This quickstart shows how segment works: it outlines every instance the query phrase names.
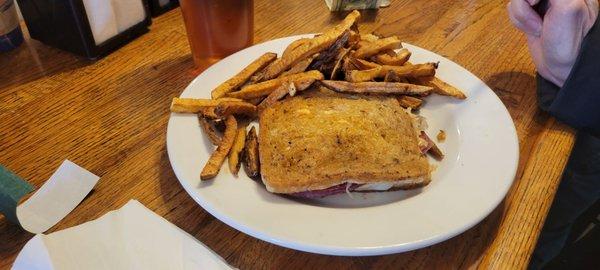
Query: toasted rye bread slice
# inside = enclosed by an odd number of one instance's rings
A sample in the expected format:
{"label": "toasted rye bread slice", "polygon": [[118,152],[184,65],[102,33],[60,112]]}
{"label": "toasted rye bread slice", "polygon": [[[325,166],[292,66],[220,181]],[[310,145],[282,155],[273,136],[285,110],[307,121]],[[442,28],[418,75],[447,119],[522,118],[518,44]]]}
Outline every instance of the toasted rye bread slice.
{"label": "toasted rye bread slice", "polygon": [[418,139],[411,116],[400,107],[396,99],[387,97],[371,97],[351,98],[347,96],[325,95],[313,95],[293,97],[266,109],[260,114],[260,131],[259,140],[262,179],[269,191],[277,193],[291,193],[323,189],[347,182],[361,184],[420,179],[420,183],[411,182],[409,186],[423,186],[430,182],[430,167],[426,157],[422,155],[418,146]]}

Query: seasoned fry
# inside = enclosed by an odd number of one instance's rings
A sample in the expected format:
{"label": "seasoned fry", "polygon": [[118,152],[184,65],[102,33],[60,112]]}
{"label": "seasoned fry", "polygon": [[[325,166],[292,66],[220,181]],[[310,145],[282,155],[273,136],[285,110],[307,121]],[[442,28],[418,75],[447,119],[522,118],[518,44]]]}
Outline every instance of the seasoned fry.
{"label": "seasoned fry", "polygon": [[289,90],[290,84],[294,84],[290,82],[286,82],[279,87],[270,94],[257,106],[257,111],[261,112],[266,108],[274,104],[278,101],[282,99],[288,94]]}
{"label": "seasoned fry", "polygon": [[338,56],[335,64],[330,76],[330,79],[334,80],[336,76],[339,71],[342,67],[343,66],[343,62],[346,57],[350,51],[352,49],[348,48],[346,48],[341,50]]}
{"label": "seasoned fry", "polygon": [[361,40],[362,40],[370,42],[374,42],[380,39],[379,37],[371,33],[367,34],[361,34]]}
{"label": "seasoned fry", "polygon": [[175,97],[172,101],[170,108],[171,112],[184,113],[197,113],[201,112],[202,108],[209,107],[213,107],[217,105],[223,101],[207,99],[183,98],[179,98]]}
{"label": "seasoned fry", "polygon": [[[267,68],[265,68],[251,76],[249,80],[243,85],[240,87],[242,88],[248,85],[254,84],[263,80],[266,69]],[[271,65],[273,63],[272,61]]]}
{"label": "seasoned fry", "polygon": [[269,95],[272,92],[285,82],[289,81],[296,82],[305,79],[309,79],[322,80],[324,77],[322,73],[316,70],[312,70],[307,72],[295,74],[289,76],[278,78],[248,86],[237,92],[228,93],[228,96],[237,98],[248,99]]}
{"label": "seasoned fry", "polygon": [[315,57],[314,56],[303,60],[294,65],[287,71],[281,74],[280,77],[283,77],[298,73],[305,72],[310,65],[313,61]]}
{"label": "seasoned fry", "polygon": [[375,68],[364,70],[353,70],[346,72],[345,77],[346,80],[350,82],[363,82],[370,81],[383,76],[386,74],[381,66]]}
{"label": "seasoned fry", "polygon": [[366,70],[380,67],[381,65],[361,59],[355,58],[351,58],[351,60],[357,68],[357,69],[362,70]]}
{"label": "seasoned fry", "polygon": [[254,125],[250,130],[247,135],[243,153],[243,158],[244,168],[247,175],[251,178],[256,179],[260,177],[260,172],[259,149],[258,138]]}
{"label": "seasoned fry", "polygon": [[225,102],[242,101],[241,99],[233,98],[221,98],[217,100],[209,99],[183,98],[173,98],[170,109],[172,112],[183,113],[199,113],[204,114],[212,118],[217,118],[211,116],[210,109],[211,107],[215,107],[220,104]]}
{"label": "seasoned fry", "polygon": [[293,65],[302,60],[329,47],[344,34],[344,32],[352,26],[360,16],[359,12],[355,10],[346,16],[346,17],[341,23],[317,37],[315,37],[300,45],[285,57],[279,58],[267,67],[264,75],[264,79],[268,80],[276,77],[284,71],[288,69]]}
{"label": "seasoned fry", "polygon": [[358,44],[359,41],[360,43],[361,38],[360,34],[356,31],[352,30],[350,30],[350,35],[348,41],[348,48],[352,48]]}
{"label": "seasoned fry", "polygon": [[256,106],[257,105],[261,103],[262,101],[263,99],[264,101],[264,96],[260,96],[262,97],[253,98],[248,100],[247,102],[252,104]]}
{"label": "seasoned fry", "polygon": [[462,91],[455,87],[447,83],[436,77],[431,77],[425,78],[416,78],[419,83],[420,84],[428,86],[433,87],[433,92],[437,94],[442,95],[453,97],[459,99],[466,99],[466,95]]}
{"label": "seasoned fry", "polygon": [[254,74],[265,67],[272,62],[277,58],[277,54],[269,52],[264,54],[254,61],[233,77],[223,83],[213,90],[211,94],[212,98],[215,99],[219,98],[239,87],[245,83]]}
{"label": "seasoned fry", "polygon": [[239,171],[240,165],[240,157],[243,150],[245,144],[246,134],[246,125],[240,125],[237,130],[236,138],[230,150],[228,157],[228,163],[230,171],[237,177]]}
{"label": "seasoned fry", "polygon": [[415,97],[402,95],[404,96],[399,96],[397,99],[401,106],[405,108],[417,109],[422,105],[423,101],[424,100]]}
{"label": "seasoned fry", "polygon": [[250,103],[246,102],[224,102],[219,105],[215,107],[214,111],[217,116],[221,118],[231,115],[235,115],[240,114],[252,116],[256,114],[256,106]]}
{"label": "seasoned fry", "polygon": [[403,77],[399,76],[393,71],[388,71],[384,78],[384,82],[396,82],[409,83],[418,84],[420,83],[415,83],[408,80],[407,77]]}
{"label": "seasoned fry", "polygon": [[352,60],[354,58],[349,57],[345,57],[342,61],[342,70],[346,72],[350,72],[349,71],[358,69],[358,68]]}
{"label": "seasoned fry", "polygon": [[370,57],[379,53],[386,50],[390,50],[397,49],[402,47],[400,39],[396,36],[379,39],[372,42],[361,45],[358,50],[353,53],[353,56],[357,58],[365,58]]}
{"label": "seasoned fry", "polygon": [[206,134],[213,145],[219,145],[222,139],[221,136],[214,125],[209,122],[205,117],[199,117],[199,121],[200,125],[201,126],[204,133]]}
{"label": "seasoned fry", "polygon": [[328,88],[338,92],[353,93],[389,94],[419,95],[427,95],[434,89],[431,87],[423,86],[411,84],[401,83],[379,82],[360,82],[356,83],[341,81],[324,80],[320,82]]}
{"label": "seasoned fry", "polygon": [[411,56],[411,52],[406,49],[402,49],[397,53],[393,53],[396,55],[391,55],[387,53],[381,54],[379,54],[373,57],[373,60],[378,63],[384,65],[400,66],[407,62]]}
{"label": "seasoned fry", "polygon": [[305,43],[311,39],[308,38],[303,38],[296,40],[289,44],[286,48],[282,54],[282,58],[285,57],[289,57],[289,55],[290,53],[301,45]]}
{"label": "seasoned fry", "polygon": [[215,112],[215,107],[217,106],[207,106],[201,108],[199,113],[197,114],[201,117],[203,117],[209,119],[219,119],[219,117]]}
{"label": "seasoned fry", "polygon": [[343,35],[338,39],[326,50],[322,52],[318,55],[309,67],[310,70],[318,70],[324,73],[329,73],[330,70],[333,69],[334,62],[336,58],[347,43],[350,35],[350,31],[345,31]]}
{"label": "seasoned fry", "polygon": [[218,173],[234,142],[237,131],[237,122],[234,116],[229,115],[225,122],[226,128],[222,139],[215,152],[212,153],[208,161],[202,171],[200,176],[201,180],[207,180],[215,177]]}
{"label": "seasoned fry", "polygon": [[243,101],[242,99],[227,97],[221,97],[217,99],[219,102],[226,101]]}
{"label": "seasoned fry", "polygon": [[422,64],[418,64],[410,66],[395,66],[383,65],[382,67],[385,72],[386,73],[390,71],[394,71],[398,76],[413,77],[417,77],[434,76],[437,68],[437,63],[426,63]]}
{"label": "seasoned fry", "polygon": [[353,82],[362,82],[384,77],[390,71],[395,72],[398,76],[409,77],[422,77],[431,76],[435,75],[435,71],[437,67],[437,63],[426,63],[424,64],[411,65],[399,66],[391,66],[385,65],[375,68],[367,70],[353,70],[346,73],[346,80]]}
{"label": "seasoned fry", "polygon": [[292,97],[291,91],[292,85],[295,90],[295,92],[304,91],[313,84],[315,80],[311,78],[307,79],[301,80],[295,83],[290,82],[288,83],[284,83],[263,100],[257,107],[258,112],[260,112],[266,108],[274,104],[278,101],[282,99],[288,94]]}

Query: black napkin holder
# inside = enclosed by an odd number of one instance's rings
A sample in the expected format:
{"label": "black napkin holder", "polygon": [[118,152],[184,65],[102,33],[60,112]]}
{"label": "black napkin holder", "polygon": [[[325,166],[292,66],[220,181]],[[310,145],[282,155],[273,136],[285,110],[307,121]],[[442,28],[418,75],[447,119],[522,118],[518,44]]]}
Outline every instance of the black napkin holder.
{"label": "black napkin holder", "polygon": [[82,0],[17,0],[20,10],[22,14],[31,38],[39,41],[47,45],[67,51],[92,59],[96,59],[106,55],[115,50],[148,31],[148,27],[151,23],[151,19],[147,0],[141,0],[145,12],[145,16],[144,20],[119,33],[97,45],[96,45],[88,19],[84,5]]}

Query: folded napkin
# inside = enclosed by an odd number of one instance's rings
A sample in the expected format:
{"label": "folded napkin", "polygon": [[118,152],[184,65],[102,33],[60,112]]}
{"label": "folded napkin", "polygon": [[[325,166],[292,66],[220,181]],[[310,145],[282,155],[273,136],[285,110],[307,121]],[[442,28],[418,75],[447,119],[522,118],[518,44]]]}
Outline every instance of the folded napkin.
{"label": "folded napkin", "polygon": [[95,220],[67,229],[46,235],[38,234],[28,242],[18,256],[12,268],[16,270],[26,269],[30,270],[45,269],[176,269],[232,269],[224,260],[196,239],[151,211],[135,200],[131,200],[119,210],[112,211]]}
{"label": "folded napkin", "polygon": [[17,175],[1,165],[0,166],[0,212],[9,220],[14,223],[19,225],[24,229],[32,233],[43,233],[60,221],[74,209],[87,195],[94,187],[98,181],[99,177],[74,163],[66,159],[49,179],[27,200],[19,204],[23,197],[34,189],[31,185]]}

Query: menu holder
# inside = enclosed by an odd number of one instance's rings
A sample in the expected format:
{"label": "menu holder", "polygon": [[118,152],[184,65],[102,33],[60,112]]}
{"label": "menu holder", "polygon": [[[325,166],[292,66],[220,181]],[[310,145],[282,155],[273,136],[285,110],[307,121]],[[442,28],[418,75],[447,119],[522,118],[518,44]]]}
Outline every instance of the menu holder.
{"label": "menu holder", "polygon": [[74,53],[91,59],[95,59],[104,56],[148,31],[148,27],[151,23],[149,8],[147,0],[17,0],[31,38],[53,47]]}
{"label": "menu holder", "polygon": [[149,2],[150,10],[153,17],[159,16],[160,15],[180,5],[178,0],[148,0]]}

